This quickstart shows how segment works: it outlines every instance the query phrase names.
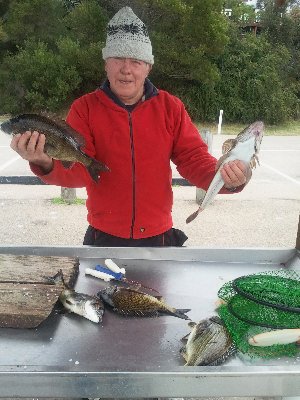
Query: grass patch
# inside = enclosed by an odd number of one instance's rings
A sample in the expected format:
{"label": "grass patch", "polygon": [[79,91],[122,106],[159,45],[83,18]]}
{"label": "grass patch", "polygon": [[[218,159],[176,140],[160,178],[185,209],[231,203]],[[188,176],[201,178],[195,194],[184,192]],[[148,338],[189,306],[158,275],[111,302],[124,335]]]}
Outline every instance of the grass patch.
{"label": "grass patch", "polygon": [[61,197],[58,197],[51,199],[51,203],[55,205],[85,205],[86,200],[85,199],[77,198],[72,201],[67,201],[61,198]]}
{"label": "grass patch", "polygon": [[5,121],[10,118],[10,115],[0,115],[0,123],[4,122]]}

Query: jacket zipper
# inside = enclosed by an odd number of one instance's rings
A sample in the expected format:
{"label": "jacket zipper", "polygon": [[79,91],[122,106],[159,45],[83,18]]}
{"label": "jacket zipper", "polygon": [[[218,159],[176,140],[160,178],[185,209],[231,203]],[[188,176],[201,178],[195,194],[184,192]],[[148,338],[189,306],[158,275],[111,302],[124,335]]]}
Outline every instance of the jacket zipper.
{"label": "jacket zipper", "polygon": [[132,218],[130,233],[130,238],[133,239],[133,231],[135,220],[135,168],[134,151],[133,132],[132,119],[131,114],[132,113],[128,112],[129,120],[130,136],[131,144],[131,148],[132,168],[132,189],[133,193],[132,194],[133,202],[132,207],[133,205]]}

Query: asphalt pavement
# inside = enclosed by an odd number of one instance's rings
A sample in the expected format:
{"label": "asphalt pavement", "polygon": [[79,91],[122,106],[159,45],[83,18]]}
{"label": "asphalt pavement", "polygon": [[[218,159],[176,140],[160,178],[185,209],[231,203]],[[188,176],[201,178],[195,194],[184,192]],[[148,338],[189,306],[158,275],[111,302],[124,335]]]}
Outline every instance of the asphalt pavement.
{"label": "asphalt pavement", "polygon": [[[254,170],[252,180],[241,193],[228,195],[217,195],[213,203],[192,222],[187,225],[185,221],[188,216],[197,209],[196,196],[196,188],[191,186],[173,186],[174,199],[173,218],[175,227],[183,230],[189,238],[186,246],[217,247],[295,247],[298,225],[300,205],[300,137],[285,136],[275,137],[264,137],[260,157],[261,165]],[[61,196],[61,187],[42,185],[14,185],[0,184],[0,217],[1,221],[0,244],[19,245],[59,245],[72,246],[81,245],[87,225],[85,205],[61,205],[53,204],[52,199]],[[0,134],[0,176],[23,176],[32,175],[27,162],[21,159],[9,147],[9,137]],[[223,135],[214,135],[212,153],[218,158],[220,154],[221,145],[228,137]],[[86,199],[85,189],[76,189],[77,198]],[[173,165],[173,177],[180,176]]]}

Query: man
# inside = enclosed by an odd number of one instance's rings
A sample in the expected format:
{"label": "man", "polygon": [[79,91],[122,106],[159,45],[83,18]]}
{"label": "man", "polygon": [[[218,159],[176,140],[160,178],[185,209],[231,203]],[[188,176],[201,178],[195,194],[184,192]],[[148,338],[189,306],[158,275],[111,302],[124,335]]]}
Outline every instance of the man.
{"label": "man", "polygon": [[[85,235],[84,244],[100,246],[181,246],[187,238],[182,231],[172,228],[172,195],[170,159],[175,163],[180,174],[196,186],[207,189],[215,173],[216,159],[208,153],[206,144],[202,140],[180,100],[168,93],[155,87],[147,77],[154,62],[151,43],[145,25],[133,12],[130,7],[123,7],[111,20],[108,25],[106,46],[103,50],[107,79],[101,88],[74,101],[67,117],[67,122],[85,137],[85,153],[102,161],[110,168],[110,172],[102,172],[98,183],[93,182],[83,165],[76,163],[69,169],[64,168],[60,161],[54,160],[44,152],[45,136],[36,132],[27,132],[12,139],[11,147],[30,163],[32,171],[46,183],[67,187],[87,187],[87,199],[88,221],[90,225]],[[250,169],[242,162],[237,160],[224,165],[221,173],[225,184],[220,193],[229,193],[234,190],[240,191],[250,178]]]}

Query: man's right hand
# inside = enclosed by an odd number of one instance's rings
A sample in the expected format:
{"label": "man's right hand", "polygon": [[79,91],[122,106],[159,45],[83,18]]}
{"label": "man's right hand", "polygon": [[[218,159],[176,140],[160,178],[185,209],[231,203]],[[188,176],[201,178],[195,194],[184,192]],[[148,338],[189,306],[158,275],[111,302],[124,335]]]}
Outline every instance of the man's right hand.
{"label": "man's right hand", "polygon": [[44,151],[45,142],[46,140],[45,135],[35,131],[33,132],[27,131],[22,134],[18,134],[14,136],[11,142],[10,147],[20,155],[24,159],[42,168],[45,174],[49,173],[53,168],[53,159],[47,155]]}

